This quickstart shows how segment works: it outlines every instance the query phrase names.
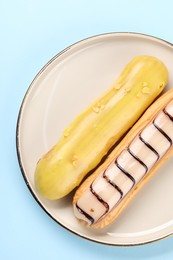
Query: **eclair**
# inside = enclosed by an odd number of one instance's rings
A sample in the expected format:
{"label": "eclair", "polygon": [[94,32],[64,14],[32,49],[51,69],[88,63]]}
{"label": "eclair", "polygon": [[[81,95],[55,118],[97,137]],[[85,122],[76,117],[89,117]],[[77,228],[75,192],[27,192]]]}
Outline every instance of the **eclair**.
{"label": "eclair", "polygon": [[41,157],[36,165],[34,174],[35,186],[39,194],[45,198],[51,200],[61,199],[67,195],[81,183],[84,178],[100,164],[103,158],[107,155],[114,144],[120,141],[123,135],[127,132],[143,113],[146,109],[160,94],[168,82],[168,71],[164,63],[155,57],[149,56],[136,56],[126,65],[116,80],[112,83],[111,87],[104,92],[85,109],[78,114],[64,130],[57,143],[44,154]]}
{"label": "eclair", "polygon": [[122,211],[128,206],[130,202],[138,192],[149,180],[173,153],[173,88],[164,94],[151,105],[142,116],[110,154],[102,165],[81,184],[74,195],[73,202],[74,214],[79,221],[92,228],[103,228],[115,221]]}

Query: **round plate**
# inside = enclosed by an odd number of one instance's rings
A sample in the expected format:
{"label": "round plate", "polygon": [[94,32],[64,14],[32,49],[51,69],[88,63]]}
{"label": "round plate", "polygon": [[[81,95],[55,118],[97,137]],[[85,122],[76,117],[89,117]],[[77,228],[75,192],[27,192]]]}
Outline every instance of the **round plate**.
{"label": "round plate", "polygon": [[173,188],[172,190],[173,177],[171,165],[173,161],[171,158],[155,175],[152,179],[139,193],[128,207],[114,223],[111,227],[98,231],[93,231],[85,227],[78,223],[73,214],[72,205],[72,199],[73,193],[62,199],[55,201],[51,201],[44,199],[38,194],[34,184],[34,172],[38,159],[57,142],[63,130],[73,119],[78,114],[113,83],[126,64],[136,55],[151,55],[163,60],[169,71],[169,83],[166,89],[169,89],[173,84],[173,68],[172,64],[173,56],[173,49],[172,44],[157,38],[145,35],[133,33],[112,33],[92,37],[81,41],[67,48],[56,56],[40,71],[31,84],[24,98],[19,114],[17,128],[17,150],[19,162],[26,183],[36,200],[48,214],[58,223],[69,230],[82,237],[94,241],[106,244],[115,245],[136,245],[158,240],[167,236],[173,234]]}

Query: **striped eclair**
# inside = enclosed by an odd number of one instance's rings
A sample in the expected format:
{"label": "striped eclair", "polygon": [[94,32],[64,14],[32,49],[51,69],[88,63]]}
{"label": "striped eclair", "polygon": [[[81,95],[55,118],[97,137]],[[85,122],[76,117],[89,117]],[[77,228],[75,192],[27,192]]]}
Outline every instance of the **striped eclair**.
{"label": "striped eclair", "polygon": [[95,228],[103,228],[113,222],[125,208],[142,187],[153,175],[162,164],[170,157],[173,152],[173,89],[168,91],[152,104],[115,149],[111,153],[103,164],[90,176],[89,176],[77,190],[73,200],[74,213],[76,217],[90,227]]}

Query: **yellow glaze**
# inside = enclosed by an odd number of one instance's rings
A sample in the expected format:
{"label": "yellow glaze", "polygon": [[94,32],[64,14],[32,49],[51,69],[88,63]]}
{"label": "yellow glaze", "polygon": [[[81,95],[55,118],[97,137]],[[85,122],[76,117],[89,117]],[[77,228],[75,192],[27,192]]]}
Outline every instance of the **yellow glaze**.
{"label": "yellow glaze", "polygon": [[84,111],[76,117],[72,123],[65,129],[58,143],[40,159],[36,167],[35,176],[35,182],[38,192],[44,197],[48,199],[58,199],[63,197],[69,193],[81,183],[86,174],[96,167],[103,157],[109,150],[137,120],[145,110],[161,92],[167,83],[168,77],[168,73],[166,68],[162,62],[154,57],[148,56],[137,56],[128,64],[110,89],[94,102]]}

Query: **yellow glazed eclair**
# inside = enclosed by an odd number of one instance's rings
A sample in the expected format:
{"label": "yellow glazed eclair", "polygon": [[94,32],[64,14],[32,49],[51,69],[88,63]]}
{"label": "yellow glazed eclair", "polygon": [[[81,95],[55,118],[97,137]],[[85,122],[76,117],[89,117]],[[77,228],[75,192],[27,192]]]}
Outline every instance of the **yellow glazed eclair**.
{"label": "yellow glazed eclair", "polygon": [[173,153],[173,89],[171,89],[152,104],[119,144],[111,153],[103,164],[91,175],[90,175],[78,189],[75,194],[73,201],[74,213],[76,217],[89,227],[96,228],[103,228],[113,222],[126,207],[142,187],[153,175],[157,170]]}
{"label": "yellow glazed eclair", "polygon": [[154,57],[148,56],[136,56],[126,66],[116,81],[109,90],[95,101],[72,121],[72,123],[65,129],[56,145],[40,158],[36,166],[35,173],[35,184],[38,192],[45,198],[53,200],[61,198],[71,192],[74,188],[78,186],[86,175],[98,166],[103,157],[107,154],[110,149],[133,125],[147,108],[156,98],[161,92],[167,83],[168,77],[168,72],[165,66],[161,61]]}

